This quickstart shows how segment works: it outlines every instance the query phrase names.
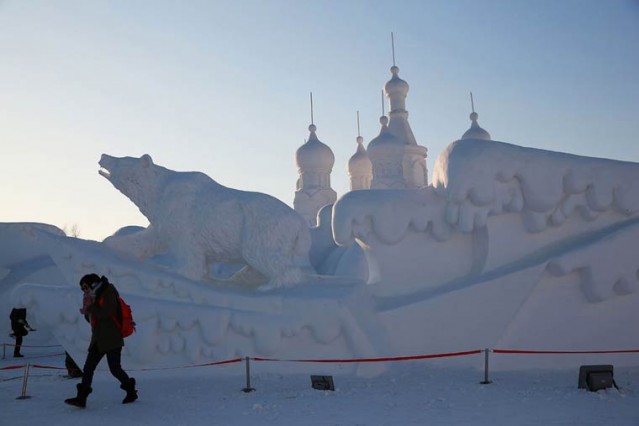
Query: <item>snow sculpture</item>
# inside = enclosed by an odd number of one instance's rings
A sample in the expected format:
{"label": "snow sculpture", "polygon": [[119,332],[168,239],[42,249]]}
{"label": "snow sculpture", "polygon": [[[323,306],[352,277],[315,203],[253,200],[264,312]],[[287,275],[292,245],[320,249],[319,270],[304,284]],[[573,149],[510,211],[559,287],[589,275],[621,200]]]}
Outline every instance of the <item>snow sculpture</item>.
{"label": "snow sculpture", "polygon": [[427,151],[426,147],[418,145],[408,121],[408,113],[405,102],[409,89],[408,83],[399,77],[399,68],[393,64],[391,68],[392,77],[385,85],[384,90],[390,102],[389,118],[384,115],[380,118],[381,129],[380,134],[369,142],[367,150],[372,166],[373,177],[370,188],[379,189],[386,189],[423,188],[428,184],[426,163]]}
{"label": "snow sculpture", "polygon": [[350,179],[350,190],[365,190],[370,189],[372,178],[372,164],[366,150],[363,145],[363,136],[358,136],[356,140],[357,144],[357,148],[355,153],[349,160],[347,169]]}
{"label": "snow sculpture", "polygon": [[357,245],[352,245],[348,247],[341,247],[336,244],[333,237],[331,224],[332,204],[322,207],[318,214],[318,226],[311,228],[312,243],[309,257],[312,265],[319,274],[345,278],[365,282],[368,280],[369,270],[368,264],[363,250]]}
{"label": "snow sculpture", "polygon": [[145,154],[141,158],[127,157],[118,158],[103,154],[99,163],[102,168],[99,173],[106,178],[121,192],[134,202],[151,223],[144,231],[123,235],[115,235],[106,239],[104,244],[142,260],[162,254],[173,262],[175,271],[193,280],[202,280],[208,278],[208,265],[214,262],[245,263],[246,267],[234,276],[236,281],[253,284],[260,284],[263,288],[290,285],[301,281],[305,272],[312,271],[308,258],[311,241],[309,229],[303,218],[284,203],[266,194],[236,190],[219,184],[203,173],[195,172],[176,172],[154,164],[150,156]]}
{"label": "snow sculpture", "polygon": [[[380,296],[456,285],[462,279],[514,266],[514,262],[541,261],[540,252],[553,260],[570,242],[595,240],[596,235],[610,235],[619,228],[633,224],[639,211],[639,189],[631,184],[639,179],[639,164],[587,157],[522,147],[490,140],[464,139],[453,143],[437,158],[432,185],[422,190],[353,191],[338,200],[333,211],[333,231],[338,244],[347,245],[358,239],[365,250],[370,266],[380,272],[378,276],[370,275],[381,283],[376,290]],[[582,287],[590,301],[602,300],[607,291],[593,290],[593,284],[584,283]],[[629,268],[616,287],[620,293],[636,287],[627,277],[634,276]],[[575,268],[555,266],[554,273]],[[591,274],[583,273],[583,280],[591,280]],[[400,288],[391,283],[402,282]]]}
{"label": "snow sculpture", "polygon": [[[133,308],[137,326],[136,334],[126,340],[122,362],[130,368],[156,368],[182,366],[246,356],[256,356],[280,358],[338,357],[342,358],[377,357],[386,346],[384,340],[376,332],[380,327],[372,311],[374,305],[360,280],[340,280],[315,276],[306,279],[309,285],[283,288],[267,292],[245,292],[231,286],[216,286],[191,280],[129,257],[122,256],[102,243],[60,235],[51,225],[19,224],[0,224],[0,246],[0,271],[4,268],[9,273],[0,278],[0,304],[8,313],[13,303],[26,307],[39,330],[37,337],[56,338],[39,344],[60,344],[76,359],[84,359],[90,338],[90,327],[79,312],[82,296],[77,284],[80,277],[89,272],[107,275]],[[260,371],[284,366],[287,371],[308,372],[306,364],[275,364],[261,366]],[[350,365],[359,374],[375,374],[382,366],[378,364]],[[0,328],[5,329],[9,326],[8,314],[0,316]],[[215,370],[214,374],[244,370],[238,363],[237,368]]]}
{"label": "snow sculpture", "polygon": [[[404,333],[388,333],[389,347],[400,348],[405,354],[424,350],[424,342],[441,352],[456,351],[463,347],[515,348],[519,349],[596,350],[636,347],[639,343],[634,325],[639,320],[639,255],[636,248],[639,235],[639,189],[633,183],[639,179],[639,164],[533,149],[495,141],[474,138],[460,140],[449,145],[436,161],[432,186],[419,190],[383,190],[353,191],[340,198],[334,206],[332,220],[334,238],[339,245],[358,244],[365,253],[369,268],[368,289],[374,296],[380,321],[388,330],[402,329]],[[554,368],[582,363],[599,363],[603,360],[585,357],[578,360],[533,361]],[[492,366],[498,368],[521,368],[523,364],[512,358],[498,358]],[[633,363],[628,357],[604,358],[614,364]],[[407,323],[420,324],[410,332],[404,332]]]}
{"label": "snow sculpture", "polygon": [[[245,356],[272,357],[283,359],[347,359],[455,352],[481,348],[582,351],[639,348],[636,325],[639,321],[639,189],[631,184],[639,179],[639,164],[592,158],[520,147],[490,140],[468,139],[452,143],[436,161],[434,185],[421,189],[352,191],[318,213],[318,225],[309,231],[313,241],[308,257],[320,275],[305,276],[305,285],[261,293],[239,291],[234,287],[206,285],[118,254],[105,244],[66,237],[34,226],[0,226],[0,271],[0,301],[11,292],[11,300],[27,307],[43,330],[48,329],[72,356],[83,358],[90,332],[76,307],[81,303],[76,281],[88,271],[108,275],[135,308],[138,331],[122,353],[126,363],[133,367],[169,367]],[[206,235],[212,235],[207,220],[222,205],[226,217],[235,199],[246,194],[219,186],[199,173],[176,173],[152,164],[150,157],[104,160],[110,180],[126,176],[115,165],[130,165],[129,195],[152,222],[147,230],[121,229],[107,243],[132,244],[131,249],[152,257],[173,237],[161,240],[156,206],[163,206],[165,216],[174,212],[181,227],[174,232],[187,233],[185,215],[196,198],[204,208],[197,220]],[[587,354],[560,358],[552,357],[491,357],[491,368],[553,368],[604,362],[619,365],[637,365],[636,358],[622,354],[603,357]],[[207,250],[209,242],[190,240],[178,251]],[[480,357],[461,357],[454,362],[477,367]],[[268,363],[274,371],[289,372],[296,365]],[[381,364],[362,363],[357,373],[374,374],[360,369]],[[177,254],[173,252],[150,259],[157,262]],[[443,358],[440,365],[451,365],[452,359]],[[152,192],[152,181],[160,188]],[[144,181],[146,194],[138,183]]]}
{"label": "snow sculpture", "polygon": [[309,139],[296,152],[295,158],[299,175],[294,200],[294,207],[297,212],[304,217],[311,226],[317,225],[317,214],[322,207],[335,202],[337,195],[330,185],[330,176],[335,160],[332,150],[325,144],[319,140],[316,133],[317,127],[313,123],[309,127]]}

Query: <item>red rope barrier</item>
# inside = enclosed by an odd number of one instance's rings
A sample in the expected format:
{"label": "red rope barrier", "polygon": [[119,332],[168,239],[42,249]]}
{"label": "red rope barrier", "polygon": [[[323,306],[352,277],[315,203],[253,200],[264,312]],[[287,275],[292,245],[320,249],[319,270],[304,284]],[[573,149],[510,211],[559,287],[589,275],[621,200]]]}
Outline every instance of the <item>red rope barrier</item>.
{"label": "red rope barrier", "polygon": [[37,359],[44,358],[56,357],[65,355],[65,353],[57,353],[55,354],[44,355],[36,356],[26,356],[22,358],[22,359],[26,361],[27,360]]}
{"label": "red rope barrier", "polygon": [[48,369],[63,370],[67,370],[67,368],[65,367],[48,366],[46,365],[32,364],[31,367],[32,368]]}
{"label": "red rope barrier", "polygon": [[[47,348],[58,347],[62,347],[62,345],[28,345],[22,344],[21,347],[26,348]],[[2,343],[2,345],[10,346],[13,347],[17,345],[14,343]]]}
{"label": "red rope barrier", "polygon": [[[276,362],[330,363],[380,362],[402,361],[451,357],[479,354],[484,350],[473,350],[458,352],[408,356],[391,357],[369,358],[341,359],[280,359],[274,358],[252,357],[250,359],[255,361]],[[630,353],[639,353],[639,349],[621,350],[577,351],[524,350],[492,349],[491,352],[499,354],[607,354]],[[198,364],[175,367],[145,368],[139,369],[130,369],[130,371],[145,371],[168,370],[187,368],[191,368],[221,365],[240,362],[245,358],[237,358],[227,360]],[[33,364],[33,368],[61,370],[66,370],[66,367],[61,367]],[[26,367],[23,365],[15,365],[13,366],[0,367],[0,370],[7,370],[20,369]],[[59,356],[65,354],[61,353],[36,357],[33,358],[39,358]]]}
{"label": "red rope barrier", "polygon": [[1,367],[0,370],[8,370],[19,369],[24,368],[24,365],[13,365],[15,366],[11,366]]}
{"label": "red rope barrier", "polygon": [[476,354],[483,352],[480,350],[472,350],[470,351],[447,353],[433,354],[427,355],[407,356],[395,357],[373,358],[347,359],[276,359],[255,357],[250,359],[257,361],[289,362],[305,362],[328,363],[342,363],[365,362],[377,362],[400,361],[424,359],[448,357],[461,356]]}
{"label": "red rope barrier", "polygon": [[187,368],[203,367],[207,366],[220,365],[240,362],[243,360],[240,358],[231,359],[222,361],[213,362],[200,364],[175,367],[148,368],[136,369],[127,369],[127,371],[144,371],[167,370]]}
{"label": "red rope barrier", "polygon": [[[176,367],[153,368],[133,369],[127,369],[127,371],[144,371],[165,370],[187,368],[203,367],[208,366],[228,364],[232,363],[241,362],[242,360],[241,358],[237,358],[228,360],[191,365]],[[63,370],[69,370],[65,367],[60,367],[45,365],[36,364],[32,364],[31,367],[34,368],[46,369]],[[0,370],[9,369],[23,368],[25,366],[12,366],[10,367],[0,368]]]}
{"label": "red rope barrier", "polygon": [[639,353],[639,349],[625,350],[609,350],[587,351],[551,351],[529,350],[518,350],[496,349],[492,349],[492,353],[511,354],[604,354],[627,353]]}
{"label": "red rope barrier", "polygon": [[56,357],[65,355],[65,353],[57,353],[55,354],[44,355],[36,356],[29,356],[24,359],[32,359],[45,358]]}
{"label": "red rope barrier", "polygon": [[233,363],[240,362],[243,360],[240,358],[234,358],[236,359],[232,359],[223,361],[213,362],[203,364],[195,365],[198,366],[206,366],[219,365]]}

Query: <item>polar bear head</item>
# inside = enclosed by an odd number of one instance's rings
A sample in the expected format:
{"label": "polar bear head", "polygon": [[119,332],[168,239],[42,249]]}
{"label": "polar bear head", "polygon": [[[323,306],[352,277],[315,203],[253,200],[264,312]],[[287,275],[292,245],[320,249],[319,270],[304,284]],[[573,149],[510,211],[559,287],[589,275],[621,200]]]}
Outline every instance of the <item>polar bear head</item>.
{"label": "polar bear head", "polygon": [[103,153],[99,162],[100,167],[99,174],[107,179],[117,189],[130,199],[140,210],[146,217],[150,219],[149,215],[153,215],[155,209],[155,205],[163,186],[165,177],[168,170],[160,166],[155,165],[150,155],[144,154],[140,158],[130,157],[113,157]]}

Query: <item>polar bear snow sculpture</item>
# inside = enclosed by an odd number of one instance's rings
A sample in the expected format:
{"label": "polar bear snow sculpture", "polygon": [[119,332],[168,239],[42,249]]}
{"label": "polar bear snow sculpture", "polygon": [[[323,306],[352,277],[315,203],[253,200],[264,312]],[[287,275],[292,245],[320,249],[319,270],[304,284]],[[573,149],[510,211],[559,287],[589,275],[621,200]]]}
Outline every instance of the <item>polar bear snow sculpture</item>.
{"label": "polar bear snow sculpture", "polygon": [[176,272],[196,281],[208,278],[209,265],[215,262],[247,264],[246,268],[234,275],[237,281],[267,283],[263,288],[284,286],[300,282],[305,272],[313,271],[308,258],[311,243],[310,230],[302,217],[286,204],[266,194],[236,190],[219,184],[205,174],[198,172],[176,172],[155,164],[147,153],[140,158],[128,157],[118,158],[103,154],[99,163],[101,167],[100,174],[111,182],[113,186],[133,201],[150,223],[145,230],[122,236],[115,235],[106,239],[104,243],[117,250],[141,259],[146,259],[160,254],[165,255],[175,264]]}

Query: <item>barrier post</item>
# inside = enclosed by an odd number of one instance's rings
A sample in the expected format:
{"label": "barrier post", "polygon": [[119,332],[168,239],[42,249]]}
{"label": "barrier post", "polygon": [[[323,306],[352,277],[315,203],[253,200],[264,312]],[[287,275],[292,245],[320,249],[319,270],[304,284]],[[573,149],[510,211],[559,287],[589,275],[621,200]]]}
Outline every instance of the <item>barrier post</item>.
{"label": "barrier post", "polygon": [[23,379],[22,390],[21,395],[15,399],[28,399],[32,397],[26,395],[27,384],[30,365],[28,361],[27,362],[25,366],[25,370]]}
{"label": "barrier post", "polygon": [[3,343],[3,353],[2,358],[3,360],[6,359],[6,343]]}
{"label": "barrier post", "polygon": [[242,389],[243,392],[248,393],[256,390],[250,386],[250,369],[249,356],[245,357],[246,373],[246,387]]}
{"label": "barrier post", "polygon": [[484,349],[485,356],[484,369],[484,380],[479,384],[488,384],[492,383],[489,379],[489,354],[490,350],[491,349],[488,348]]}

